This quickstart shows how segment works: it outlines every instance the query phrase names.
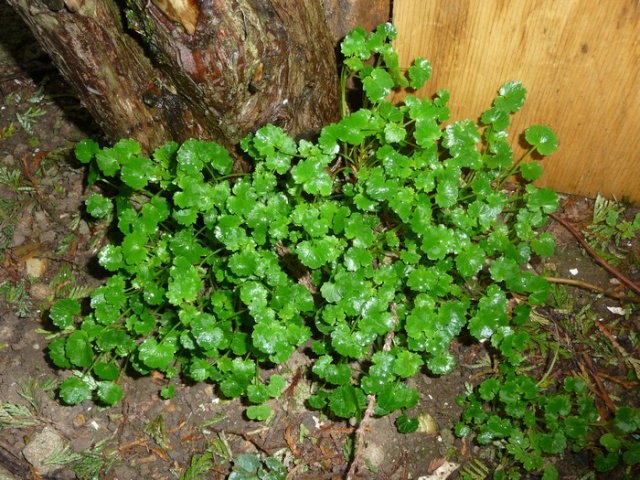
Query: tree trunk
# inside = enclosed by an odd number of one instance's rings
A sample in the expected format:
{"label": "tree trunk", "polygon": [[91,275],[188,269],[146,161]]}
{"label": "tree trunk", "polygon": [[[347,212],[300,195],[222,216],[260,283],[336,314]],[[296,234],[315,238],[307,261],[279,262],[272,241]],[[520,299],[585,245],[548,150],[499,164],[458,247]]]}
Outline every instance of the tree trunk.
{"label": "tree trunk", "polygon": [[375,30],[377,26],[390,20],[392,15],[392,0],[323,0],[323,5],[327,22],[333,39],[336,43],[344,37],[350,31],[356,27],[361,26],[367,31]]}
{"label": "tree trunk", "polygon": [[267,123],[279,125],[296,137],[311,136],[338,116],[337,72],[334,48],[326,23],[320,0],[216,0],[197,2],[193,0],[126,0],[126,7],[121,6],[124,0],[8,0],[28,25],[110,139],[131,138],[138,140],[147,152],[170,140],[182,141],[192,137],[215,140],[231,150],[243,136]]}

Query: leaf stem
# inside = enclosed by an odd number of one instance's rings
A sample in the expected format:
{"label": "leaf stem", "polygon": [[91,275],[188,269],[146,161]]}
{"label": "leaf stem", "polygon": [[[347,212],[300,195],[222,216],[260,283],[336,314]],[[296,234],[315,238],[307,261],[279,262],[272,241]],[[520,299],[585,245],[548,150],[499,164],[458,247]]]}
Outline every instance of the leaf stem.
{"label": "leaf stem", "polygon": [[498,184],[498,188],[502,187],[507,180],[513,175],[514,175],[518,168],[518,166],[536,150],[536,147],[533,147],[527,151],[524,155],[517,160],[515,160],[513,164],[503,175],[501,179]]}

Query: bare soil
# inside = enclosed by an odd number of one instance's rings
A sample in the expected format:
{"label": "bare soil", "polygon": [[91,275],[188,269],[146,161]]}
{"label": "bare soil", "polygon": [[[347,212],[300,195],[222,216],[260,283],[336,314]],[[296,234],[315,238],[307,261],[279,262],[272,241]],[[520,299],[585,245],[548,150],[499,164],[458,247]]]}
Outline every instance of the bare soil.
{"label": "bare soil", "polygon": [[[185,473],[194,455],[212,451],[214,468],[201,478],[227,478],[232,468],[232,459],[245,452],[277,456],[290,466],[290,478],[343,478],[349,467],[349,452],[356,426],[325,418],[299,401],[312,386],[306,374],[309,360],[302,351],[278,369],[296,388],[273,404],[276,416],[264,424],[244,419],[241,402],[220,399],[214,384],[181,385],[175,398],[164,400],[157,394],[166,381],[160,376],[124,379],[125,399],[118,408],[102,409],[89,402],[72,407],[60,405],[47,385],[51,378],[60,382],[65,374],[52,367],[46,356],[47,309],[55,299],[88,291],[104,280],[104,273],[96,266],[95,257],[105,235],[83,215],[83,202],[90,192],[85,183],[85,169],[72,157],[73,145],[86,136],[100,137],[97,128],[16,15],[0,0],[0,135],[0,402],[26,406],[34,424],[0,427],[0,479],[75,478],[128,479],[176,479]],[[393,416],[373,419],[365,436],[365,465],[358,478],[395,479],[418,478],[432,473],[434,460],[448,458],[463,465],[476,458],[491,466],[490,449],[478,449],[469,441],[455,438],[452,432],[461,412],[454,399],[465,392],[466,384],[476,384],[489,355],[481,345],[459,344],[454,347],[461,367],[443,379],[422,374],[411,380],[420,392],[420,403],[411,414],[428,413],[436,420],[435,433],[397,434]],[[592,261],[561,226],[549,224],[558,244],[557,254],[543,265],[533,265],[538,270],[555,271],[554,276],[576,278],[610,289],[610,276]],[[41,461],[51,453],[46,442],[34,459],[27,448],[49,437],[69,450],[93,456],[95,471],[75,472],[70,464],[43,465]],[[639,318],[619,318],[606,307],[619,307],[621,303],[578,288],[568,290],[578,310],[584,306],[629,331],[637,331]],[[593,200],[566,196],[562,215],[575,225],[586,227],[591,218]],[[566,478],[580,478],[591,470],[588,456],[568,456],[557,465]],[[604,380],[613,397],[638,405],[636,380],[632,389]],[[557,366],[558,375],[576,368],[570,360],[562,360]],[[628,250],[640,252],[640,240],[636,236]],[[632,265],[626,273],[638,282],[640,274]],[[628,373],[620,366],[612,367],[614,376]]]}

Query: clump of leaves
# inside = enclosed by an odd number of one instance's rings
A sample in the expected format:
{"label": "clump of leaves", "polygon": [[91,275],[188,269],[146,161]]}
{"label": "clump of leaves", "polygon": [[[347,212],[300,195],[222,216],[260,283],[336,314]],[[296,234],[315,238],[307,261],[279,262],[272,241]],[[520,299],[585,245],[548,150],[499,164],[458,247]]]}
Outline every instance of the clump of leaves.
{"label": "clump of leaves", "polygon": [[283,480],[287,478],[287,469],[276,457],[268,457],[262,460],[256,455],[250,454],[243,454],[237,456],[233,461],[234,465],[231,473],[228,478],[230,480],[252,480],[256,479],[263,480]]}
{"label": "clump of leaves", "polygon": [[[551,235],[538,232],[559,203],[554,191],[530,184],[541,176],[542,166],[530,156],[552,154],[558,143],[551,129],[536,124],[524,132],[531,149],[515,162],[507,131],[511,117],[524,103],[525,90],[518,81],[503,84],[493,106],[482,115],[480,127],[469,119],[442,126],[449,117],[448,92],[442,89],[432,100],[408,95],[400,106],[385,100],[395,87],[418,88],[429,78],[431,66],[420,58],[404,73],[390,42],[397,34],[390,23],[369,34],[357,28],[342,42],[346,76],[356,77],[364,87],[364,107],[323,128],[317,142],[295,141],[281,129],[269,124],[243,140],[240,147],[254,160],[254,171],[238,178],[231,175],[232,158],[219,144],[194,139],[161,147],[148,159],[133,139],[102,148],[89,139],[77,145],[76,157],[90,166],[90,181],[108,182],[115,196],[93,193],[85,203],[93,217],[113,219],[112,241],[97,256],[111,277],[91,294],[91,312],[83,314],[78,300],[67,298],[54,303],[50,318],[61,334],[48,348],[55,365],[78,372],[63,382],[59,394],[72,405],[92,397],[112,406],[124,395],[118,381],[124,364],[145,375],[156,369],[171,379],[179,374],[192,380],[215,382],[225,397],[246,397],[251,418],[265,419],[271,411],[266,402],[280,395],[287,385],[283,376],[259,377],[259,368],[285,363],[295,350],[311,340],[317,389],[309,399],[310,405],[344,418],[362,416],[368,395],[376,398],[375,415],[411,408],[418,400],[418,392],[404,382],[425,368],[438,375],[452,372],[456,363],[449,344],[464,331],[505,351],[519,341],[510,326],[527,320],[532,306],[547,301],[549,282],[523,267],[534,254],[549,255],[555,247]],[[401,431],[413,431],[419,422],[403,413],[397,424]],[[522,178],[525,184],[508,193],[503,187],[514,175]]]}
{"label": "clump of leaves", "polygon": [[612,421],[606,423],[603,427],[604,433],[601,434],[598,440],[598,446],[594,448],[598,451],[594,459],[594,465],[597,471],[602,472],[608,472],[613,470],[620,465],[624,465],[625,468],[634,467],[637,474],[640,463],[640,442],[638,439],[640,435],[640,409],[624,406],[617,409],[614,417]]}
{"label": "clump of leaves", "polygon": [[640,443],[634,438],[640,430],[640,411],[629,407],[622,407],[617,410],[613,420],[605,423],[601,421],[593,397],[589,395],[585,382],[580,378],[568,377],[558,391],[544,388],[530,376],[517,371],[513,363],[506,362],[500,366],[500,374],[483,381],[478,388],[466,396],[458,398],[458,402],[465,407],[462,419],[456,427],[456,435],[466,436],[474,431],[478,443],[482,445],[492,445],[498,449],[501,455],[501,463],[493,475],[494,479],[520,478],[521,470],[528,472],[543,472],[542,479],[551,480],[559,478],[558,470],[549,462],[569,449],[575,452],[588,450],[594,453],[594,469],[599,472],[608,472],[622,464],[629,468],[640,463]]}

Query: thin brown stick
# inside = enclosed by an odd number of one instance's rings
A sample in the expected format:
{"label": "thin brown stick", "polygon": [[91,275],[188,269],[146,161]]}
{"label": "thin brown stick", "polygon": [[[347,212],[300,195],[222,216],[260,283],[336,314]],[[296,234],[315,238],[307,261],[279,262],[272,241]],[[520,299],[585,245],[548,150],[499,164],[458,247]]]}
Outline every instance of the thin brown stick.
{"label": "thin brown stick", "polygon": [[590,374],[598,389],[598,395],[604,402],[607,406],[609,410],[614,415],[617,409],[615,405],[611,399],[602,382],[599,376],[599,372],[594,366],[590,356],[587,353],[583,352],[582,357],[587,368]]}
{"label": "thin brown stick", "polygon": [[[364,439],[369,421],[373,414],[376,401],[375,395],[367,395],[368,405],[366,410],[355,433],[356,441],[354,457],[346,477],[348,480],[352,479],[356,472],[362,462],[362,453],[364,446]],[[383,346],[383,351],[387,352],[390,351],[394,337],[394,330],[392,330],[386,334]],[[390,302],[390,310],[397,326],[398,320],[395,302]]]}
{"label": "thin brown stick", "polygon": [[619,279],[623,283],[631,290],[640,296],[640,286],[635,283],[621,272],[612,266],[599,256],[591,247],[577,230],[565,220],[554,214],[550,214],[550,217],[567,229],[576,239],[595,261],[612,275]]}
{"label": "thin brown stick", "polygon": [[347,480],[351,480],[362,462],[362,454],[364,447],[364,439],[369,421],[373,414],[376,398],[374,395],[368,395],[368,405],[366,410],[355,433],[356,437],[356,441],[354,457],[349,470],[346,476]]}
{"label": "thin brown stick", "polygon": [[254,438],[248,433],[240,431],[224,429],[217,430],[215,429],[210,429],[217,433],[223,432],[226,434],[239,436],[245,440],[250,443],[259,450],[263,452],[269,456],[273,456],[274,452],[270,449],[264,446],[261,442]]}
{"label": "thin brown stick", "polygon": [[628,389],[632,388],[636,388],[638,385],[638,381],[633,381],[623,380],[617,377],[610,375],[605,372],[599,372],[598,375],[603,378],[610,381],[618,384]]}
{"label": "thin brown stick", "polygon": [[552,277],[544,277],[547,281],[554,283],[570,285],[597,292],[606,296],[612,298],[633,303],[640,303],[640,297],[629,297],[623,293],[620,293],[605,289],[596,285],[590,283],[575,279]]}
{"label": "thin brown stick", "polygon": [[298,470],[300,470],[308,466],[310,462],[303,461],[297,465],[291,470],[288,472],[287,476],[287,480],[292,480],[297,477]]}

